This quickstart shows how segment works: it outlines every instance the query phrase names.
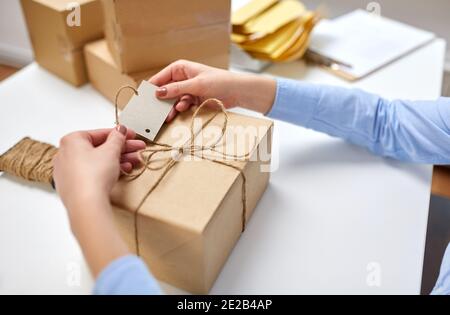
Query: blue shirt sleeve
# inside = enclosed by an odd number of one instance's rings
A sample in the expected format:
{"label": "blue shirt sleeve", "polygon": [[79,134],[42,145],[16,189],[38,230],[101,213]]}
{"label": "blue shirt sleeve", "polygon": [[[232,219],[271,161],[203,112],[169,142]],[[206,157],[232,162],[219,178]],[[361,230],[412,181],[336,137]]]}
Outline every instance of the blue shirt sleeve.
{"label": "blue shirt sleeve", "polygon": [[450,243],[447,247],[441,266],[440,273],[436,284],[432,292],[430,293],[433,295],[450,295]]}
{"label": "blue shirt sleeve", "polygon": [[151,275],[146,266],[141,259],[133,255],[128,255],[119,258],[110,263],[99,275],[96,281],[93,293],[96,295],[146,295],[161,294],[161,291],[154,277]]}
{"label": "blue shirt sleeve", "polygon": [[[435,164],[450,164],[450,98],[440,98],[434,101],[416,101],[396,100],[390,101],[364,91],[330,86],[317,85],[284,79],[278,79],[277,84],[277,94],[272,108],[267,116],[285,121],[341,138],[358,145],[364,146],[376,154],[394,158],[402,161]],[[441,267],[439,278],[432,294],[450,294],[450,244],[446,251]]]}
{"label": "blue shirt sleeve", "polygon": [[318,85],[285,79],[279,79],[277,83],[277,92],[275,101],[268,117],[279,119],[345,139],[350,142],[367,148],[375,154],[393,158],[408,162],[436,164],[450,164],[450,98],[440,98],[434,101],[427,101],[387,100],[378,96],[360,90]]}

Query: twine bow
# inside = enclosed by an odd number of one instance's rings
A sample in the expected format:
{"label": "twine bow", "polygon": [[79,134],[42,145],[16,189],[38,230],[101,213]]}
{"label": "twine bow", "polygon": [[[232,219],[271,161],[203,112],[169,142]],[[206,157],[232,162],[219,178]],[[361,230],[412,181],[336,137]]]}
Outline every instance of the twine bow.
{"label": "twine bow", "polygon": [[[130,173],[123,173],[123,176],[129,181],[135,180],[139,177],[147,170],[155,171],[159,170],[163,170],[159,177],[150,189],[146,193],[134,212],[134,226],[136,249],[137,256],[139,253],[139,242],[137,222],[139,211],[147,198],[156,188],[175,165],[180,161],[183,156],[191,156],[229,167],[238,171],[242,179],[242,232],[244,232],[246,225],[247,206],[246,193],[246,176],[241,168],[228,162],[230,159],[244,161],[248,161],[251,153],[256,145],[256,140],[252,149],[247,153],[243,155],[228,154],[217,149],[225,134],[228,122],[228,116],[225,107],[221,101],[214,98],[206,100],[200,104],[193,114],[190,124],[190,138],[181,146],[174,146],[167,144],[148,140],[150,146],[139,152],[143,162],[141,166],[137,171]],[[195,144],[196,136],[216,118],[220,114],[224,114],[224,119],[220,135],[212,144],[206,146]],[[205,122],[196,133],[194,129],[194,123],[201,110],[212,103],[219,107],[219,111],[217,112]],[[130,86],[123,86],[118,90],[115,100],[115,111],[116,125],[120,125],[118,110],[118,99],[121,92],[125,89],[132,89],[137,96],[139,92],[134,88]],[[171,153],[167,159],[156,159],[156,154],[165,153]],[[212,151],[212,154],[207,153]],[[158,165],[154,166],[155,162]]]}

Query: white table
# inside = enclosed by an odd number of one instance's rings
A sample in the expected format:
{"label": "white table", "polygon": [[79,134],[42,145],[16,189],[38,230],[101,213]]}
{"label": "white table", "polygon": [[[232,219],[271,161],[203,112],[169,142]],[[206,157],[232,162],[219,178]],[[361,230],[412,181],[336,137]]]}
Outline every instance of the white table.
{"label": "white table", "polygon": [[[386,294],[391,293],[418,294],[420,288],[427,222],[432,167],[428,165],[409,165],[373,156],[365,150],[315,132],[276,121],[275,127],[273,164],[278,169],[273,172],[270,184],[240,240],[230,256],[211,293],[257,294],[336,293]],[[66,294],[89,293],[92,287],[92,280],[79,248],[70,231],[64,208],[55,193],[48,189],[6,176],[0,175],[0,294],[21,293],[53,293]],[[33,63],[0,85],[1,114],[0,153],[25,135],[55,144],[62,135],[74,130],[113,126],[113,106],[88,85],[80,89],[73,88]],[[390,98],[433,99],[440,95],[445,43],[440,39],[413,53],[354,85]],[[343,85],[350,85],[316,67],[306,67],[301,61],[293,64],[276,66],[269,69],[267,73],[315,82]],[[179,292],[176,288],[163,285],[168,293]]]}

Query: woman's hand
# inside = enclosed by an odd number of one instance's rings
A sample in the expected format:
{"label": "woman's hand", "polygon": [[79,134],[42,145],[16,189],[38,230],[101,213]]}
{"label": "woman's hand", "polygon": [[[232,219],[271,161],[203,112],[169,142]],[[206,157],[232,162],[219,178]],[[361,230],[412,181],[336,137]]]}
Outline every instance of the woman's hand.
{"label": "woman's hand", "polygon": [[156,92],[156,96],[162,99],[170,99],[175,98],[177,101],[166,121],[172,120],[178,112],[182,112],[188,109],[193,105],[198,105],[207,98],[216,98],[221,100],[227,108],[238,106],[264,113],[269,111],[274,101],[276,89],[276,84],[275,80],[267,77],[248,74],[239,74],[216,68],[211,67],[196,63],[183,60],[179,60],[171,64],[150,79],[149,82],[160,87]]}
{"label": "woman's hand", "polygon": [[97,198],[109,198],[109,194],[113,186],[119,177],[121,169],[126,172],[130,172],[132,168],[140,163],[139,156],[137,151],[145,148],[145,143],[140,140],[134,140],[136,134],[132,131],[127,131],[126,127],[121,126],[116,129],[108,129],[89,131],[81,131],[72,133],[62,138],[58,152],[54,159],[54,179],[57,190],[69,211],[72,205],[76,205],[78,201],[84,198],[89,198],[93,196]]}
{"label": "woman's hand", "polygon": [[145,148],[145,142],[135,139],[135,133],[127,130],[123,125],[118,128],[90,131],[81,131],[70,134],[61,139],[59,151],[53,159],[54,170],[53,175],[56,188],[68,212],[72,230],[79,243],[94,276],[98,275],[106,266],[114,260],[129,253],[128,248],[122,239],[115,224],[110,202],[110,193],[120,174],[120,170],[128,172],[140,163],[137,151]]}

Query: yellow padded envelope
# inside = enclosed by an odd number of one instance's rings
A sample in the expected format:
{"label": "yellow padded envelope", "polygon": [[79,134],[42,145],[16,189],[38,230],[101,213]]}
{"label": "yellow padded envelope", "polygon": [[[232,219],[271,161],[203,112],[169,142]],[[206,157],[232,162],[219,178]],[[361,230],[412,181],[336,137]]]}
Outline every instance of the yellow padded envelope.
{"label": "yellow padded envelope", "polygon": [[238,27],[242,26],[246,23],[251,19],[260,14],[274,5],[278,3],[278,0],[252,0],[247,4],[235,12],[234,12],[231,20],[233,27]]}
{"label": "yellow padded envelope", "polygon": [[289,23],[276,32],[264,37],[262,39],[251,42],[247,42],[241,45],[242,48],[249,52],[260,53],[273,56],[273,58],[277,58],[281,55],[295,43],[302,34],[304,30],[304,26],[310,18],[310,14],[306,14],[301,17]]}
{"label": "yellow padded envelope", "polygon": [[265,36],[269,34],[273,33],[285,25],[302,16],[306,10],[303,4],[295,0],[285,0],[274,6],[269,9],[258,16],[252,19],[245,24],[242,28],[242,34],[257,34],[261,37]]}

